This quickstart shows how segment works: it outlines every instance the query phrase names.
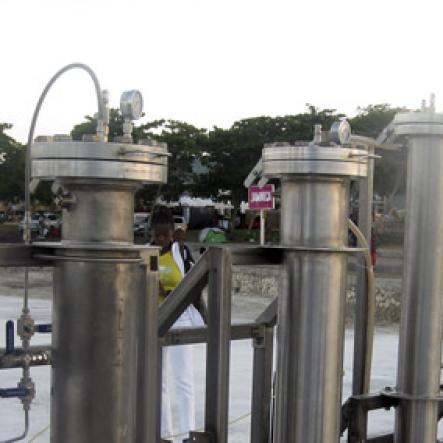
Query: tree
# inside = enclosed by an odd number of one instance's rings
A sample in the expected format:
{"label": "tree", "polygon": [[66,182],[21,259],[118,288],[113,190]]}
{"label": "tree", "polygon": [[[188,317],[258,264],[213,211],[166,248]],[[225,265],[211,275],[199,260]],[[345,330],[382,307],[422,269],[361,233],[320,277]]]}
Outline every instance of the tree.
{"label": "tree", "polygon": [[406,108],[393,108],[388,104],[382,103],[384,104],[369,105],[363,108],[358,108],[358,112],[357,115],[349,120],[353,133],[365,136],[376,138],[380,133],[393,119],[398,112],[404,112]]}
{"label": "tree", "polygon": [[[187,123],[173,120],[157,120],[140,125],[135,125],[132,132],[132,136],[135,144],[141,139],[148,138],[167,143],[169,152],[173,155],[168,160],[168,183],[161,187],[161,193],[168,199],[177,199],[185,189],[192,193],[199,193],[198,178],[193,172],[193,162],[195,158],[199,158],[207,143],[207,131],[193,126]],[[74,126],[71,135],[74,140],[81,140],[84,134],[94,134],[96,130],[96,117],[86,116],[86,121]],[[119,109],[110,109],[109,141],[113,141],[115,137],[123,134],[123,119]],[[148,186],[139,190],[136,195],[136,206],[142,207],[151,203],[159,195],[158,188]]]}
{"label": "tree", "polygon": [[[84,134],[95,134],[97,127],[97,121],[96,117],[84,116],[86,121],[79,124],[75,125],[71,132],[73,140],[81,141]],[[114,137],[121,135],[123,135],[123,126],[124,120],[121,114],[119,109],[111,108],[109,111],[109,130],[108,137],[109,141],[113,141]]]}
{"label": "tree", "polygon": [[215,196],[219,188],[232,190],[232,200],[235,205],[239,204],[241,200],[247,200],[247,192],[242,183],[260,158],[264,144],[275,142],[294,142],[298,140],[311,140],[313,136],[313,128],[315,124],[321,124],[326,129],[336,120],[344,116],[331,109],[320,110],[311,105],[307,105],[308,109],[305,113],[280,117],[269,117],[265,116],[241,120],[236,122],[227,130],[215,127],[209,132],[208,151],[210,155],[206,161],[211,173],[202,178],[202,187]]}
{"label": "tree", "polygon": [[[314,124],[321,124],[324,130],[328,130],[332,123],[345,115],[333,109],[320,109],[308,103],[305,113],[276,117],[264,116],[240,120],[227,129],[216,127],[209,131],[184,122],[172,120],[159,120],[135,126],[132,134],[135,142],[143,138],[150,138],[167,143],[169,151],[172,155],[169,160],[168,183],[159,189],[166,199],[176,199],[184,192],[206,197],[217,197],[219,189],[231,190],[234,204],[246,199],[247,193],[243,185],[244,180],[261,156],[263,144],[274,142],[293,142],[301,140],[312,140]],[[393,108],[386,104],[378,104],[359,109],[358,115],[349,120],[354,134],[376,137],[389,123],[397,112],[404,110],[403,108]],[[384,151],[382,160],[377,162],[375,177],[375,190],[381,194],[391,194],[404,186],[404,159],[401,153],[390,154]],[[123,119],[118,109],[110,109],[109,140],[123,133]],[[84,133],[96,133],[96,119],[87,115],[85,122],[75,126],[71,134],[75,140],[80,140]],[[138,191],[136,197],[136,203],[142,205],[150,204],[160,192],[157,187],[148,186]],[[193,169],[194,159],[199,159],[208,169],[208,173],[199,175]]]}
{"label": "tree", "polygon": [[[406,154],[404,150],[395,151],[381,150],[376,154],[380,154],[382,158],[376,160],[374,172],[374,191],[382,196],[386,196],[392,204],[392,200],[397,192],[405,189],[406,179]],[[349,120],[353,133],[376,138],[386,126],[388,126],[398,112],[405,112],[406,108],[393,108],[386,104],[378,104],[369,106],[360,109],[357,116]]]}
{"label": "tree", "polygon": [[0,153],[5,154],[5,162],[0,165],[0,200],[11,201],[16,201],[23,200],[24,196],[24,181],[25,159],[25,148],[4,132],[12,128],[12,125],[7,123],[0,123]]}

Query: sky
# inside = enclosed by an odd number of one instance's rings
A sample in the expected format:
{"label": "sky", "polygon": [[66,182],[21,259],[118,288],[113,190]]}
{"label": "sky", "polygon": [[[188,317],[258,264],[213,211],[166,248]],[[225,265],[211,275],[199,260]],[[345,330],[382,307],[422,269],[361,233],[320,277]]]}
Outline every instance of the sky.
{"label": "sky", "polygon": [[[15,125],[7,133],[20,141],[26,140],[33,111],[40,93],[51,76],[64,65],[74,62],[85,62],[96,72],[102,88],[110,90],[110,105],[118,108],[121,92],[138,88],[144,96],[146,115],[142,121],[166,118],[182,120],[200,127],[229,127],[235,120],[262,115],[278,116],[303,112],[307,103],[323,108],[332,108],[353,116],[359,107],[380,103],[418,108],[422,99],[435,91],[439,110],[439,98],[443,99],[443,68],[440,0],[290,0],[0,0],[0,34],[1,42],[0,83],[0,121]],[[36,134],[69,133],[73,125],[82,121],[84,116],[96,113],[96,101],[93,86],[86,73],[76,69],[60,78],[47,97],[38,121]]]}

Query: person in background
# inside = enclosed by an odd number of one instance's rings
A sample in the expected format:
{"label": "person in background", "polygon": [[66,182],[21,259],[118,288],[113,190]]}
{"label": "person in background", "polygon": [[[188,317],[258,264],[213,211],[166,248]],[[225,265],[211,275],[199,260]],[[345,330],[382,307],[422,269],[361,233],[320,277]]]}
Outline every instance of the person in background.
{"label": "person in background", "polygon": [[186,237],[186,233],[183,229],[179,228],[174,231],[174,240],[178,243],[180,252],[182,256],[184,262],[185,268],[185,272],[186,274],[195,263],[195,261],[192,256],[192,254],[189,248],[185,243]]}
{"label": "person in background", "polygon": [[[186,231],[180,228],[177,228],[174,233],[174,240],[178,243],[180,252],[182,256],[184,263],[185,269],[185,273],[187,273],[195,263],[195,261],[193,257],[189,247],[185,244],[186,236]],[[200,314],[205,324],[207,324],[207,310],[205,302],[201,295],[198,299],[193,302],[194,306]]]}
{"label": "person in background", "polygon": [[[179,427],[175,433],[181,437],[174,439],[174,443],[188,442],[187,433],[195,429],[194,371],[193,366],[193,345],[188,345],[163,347],[162,401],[161,420],[161,433],[164,439],[170,439],[173,433],[170,391],[173,390],[179,413]],[[160,280],[160,303],[174,295],[173,291],[183,278],[185,274],[185,261],[180,251],[180,246],[178,242],[174,242],[174,225],[172,216],[167,208],[160,208],[152,215],[152,222],[153,244],[161,248],[159,260]],[[194,306],[190,304],[171,328],[178,328],[190,326],[200,326],[204,324],[201,316]]]}

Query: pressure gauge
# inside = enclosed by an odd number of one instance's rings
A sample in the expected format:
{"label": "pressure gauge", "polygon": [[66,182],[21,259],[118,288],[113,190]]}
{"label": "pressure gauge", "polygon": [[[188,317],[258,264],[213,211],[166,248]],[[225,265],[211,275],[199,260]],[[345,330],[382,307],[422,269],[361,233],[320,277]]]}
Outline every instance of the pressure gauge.
{"label": "pressure gauge", "polygon": [[345,144],[349,143],[351,135],[351,128],[349,123],[345,120],[340,120],[342,121],[337,121],[332,124],[330,129],[329,136],[330,140],[335,142],[339,144]]}
{"label": "pressure gauge", "polygon": [[120,101],[120,108],[122,115],[125,119],[137,120],[141,117],[143,108],[143,98],[141,93],[137,90],[130,90],[122,93]]}

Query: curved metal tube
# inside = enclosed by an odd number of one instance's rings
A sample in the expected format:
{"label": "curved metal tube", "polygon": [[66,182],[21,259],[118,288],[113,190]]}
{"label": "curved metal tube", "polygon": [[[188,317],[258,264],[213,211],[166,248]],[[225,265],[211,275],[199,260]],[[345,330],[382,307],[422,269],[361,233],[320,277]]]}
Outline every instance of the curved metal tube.
{"label": "curved metal tube", "polygon": [[375,311],[376,307],[374,274],[373,269],[369,246],[363,234],[357,226],[349,218],[348,223],[350,229],[357,239],[358,243],[364,247],[364,255],[366,263],[366,269],[368,293],[367,320],[367,331],[366,340],[367,344],[366,346],[367,352],[364,356],[364,360],[361,364],[364,369],[363,374],[364,379],[362,384],[363,388],[363,392],[360,394],[366,394],[369,392],[370,384],[370,378],[372,362],[373,344],[375,321]]}
{"label": "curved metal tube", "polygon": [[27,436],[29,429],[29,410],[27,409],[25,409],[25,428],[23,432],[20,436],[5,440],[1,441],[0,442],[1,443],[11,443],[16,442],[22,440]]}
{"label": "curved metal tube", "polygon": [[[98,80],[91,68],[84,64],[78,63],[74,63],[65,66],[54,75],[47,84],[40,96],[34,111],[28,135],[25,160],[25,214],[24,241],[27,245],[31,243],[30,220],[31,216],[30,211],[31,204],[30,199],[31,158],[31,151],[37,119],[44,100],[51,87],[61,75],[69,70],[78,68],[86,71],[91,77],[94,83],[97,97],[98,107],[98,118],[103,122],[105,115],[105,108],[102,91]],[[28,301],[29,297],[28,291],[29,275],[28,267],[25,267],[24,284],[24,292],[22,316],[27,316],[29,313]],[[0,443],[12,443],[24,439],[28,433],[29,427],[29,405],[25,410],[25,429],[22,435],[14,438],[6,440]],[[23,378],[29,377],[29,364],[25,364],[23,368]],[[29,346],[29,339],[22,340],[24,350],[28,352]]]}
{"label": "curved metal tube", "polygon": [[[30,219],[30,191],[29,187],[31,175],[31,147],[33,142],[35,129],[38,116],[44,100],[51,87],[60,76],[71,69],[84,69],[90,76],[94,84],[97,97],[99,119],[103,119],[105,115],[105,109],[102,91],[97,77],[90,67],[85,64],[79,63],[72,63],[57,71],[47,84],[40,96],[33,114],[27,142],[25,165],[25,215],[24,238],[25,244],[31,244]],[[25,267],[25,278],[24,299],[23,310],[27,312],[28,308],[28,269]]]}

